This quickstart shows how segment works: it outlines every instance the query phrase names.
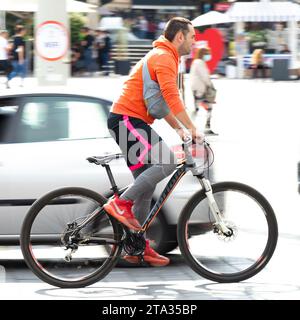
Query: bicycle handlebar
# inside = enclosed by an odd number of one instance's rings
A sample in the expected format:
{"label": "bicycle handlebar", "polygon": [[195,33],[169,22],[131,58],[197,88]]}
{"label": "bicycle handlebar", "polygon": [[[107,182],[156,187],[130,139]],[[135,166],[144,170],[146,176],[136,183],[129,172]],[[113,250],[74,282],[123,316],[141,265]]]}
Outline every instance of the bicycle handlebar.
{"label": "bicycle handlebar", "polygon": [[188,147],[192,145],[209,145],[205,138],[204,137],[202,141],[200,142],[202,143],[199,143],[193,139],[192,138],[191,136],[186,136],[186,138],[182,140],[183,142],[183,147],[186,146]]}

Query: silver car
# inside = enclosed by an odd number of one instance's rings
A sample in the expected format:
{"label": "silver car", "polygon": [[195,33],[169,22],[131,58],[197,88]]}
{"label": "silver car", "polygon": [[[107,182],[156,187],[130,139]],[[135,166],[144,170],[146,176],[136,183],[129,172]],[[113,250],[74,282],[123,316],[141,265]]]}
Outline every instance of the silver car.
{"label": "silver car", "polygon": [[[46,92],[42,93],[22,93],[0,97],[0,245],[18,244],[21,225],[30,205],[38,198],[49,191],[64,186],[75,186],[89,188],[105,195],[109,194],[110,185],[104,169],[90,164],[85,160],[89,156],[121,152],[119,147],[111,137],[106,126],[111,101],[97,97],[68,93]],[[177,247],[176,230],[178,216],[187,200],[200,187],[198,182],[188,173],[180,182],[157,217],[149,231],[147,237],[155,241],[155,249],[161,253],[169,252]],[[119,187],[124,187],[132,182],[133,178],[125,163],[124,158],[111,162],[112,171]],[[154,127],[170,145],[177,145],[181,142],[174,131],[167,129],[159,123]],[[167,181],[163,181],[157,186],[154,199],[158,197]],[[205,230],[206,222],[204,217],[202,221],[198,221],[199,227]]]}

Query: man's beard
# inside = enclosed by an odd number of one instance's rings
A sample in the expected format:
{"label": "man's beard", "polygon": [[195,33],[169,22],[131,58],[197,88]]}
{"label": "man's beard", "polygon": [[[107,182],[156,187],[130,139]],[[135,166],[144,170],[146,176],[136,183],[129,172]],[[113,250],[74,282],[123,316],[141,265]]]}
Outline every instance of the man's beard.
{"label": "man's beard", "polygon": [[190,54],[191,50],[190,48],[185,47],[185,46],[183,43],[182,46],[179,47],[179,50],[180,56],[186,55]]}

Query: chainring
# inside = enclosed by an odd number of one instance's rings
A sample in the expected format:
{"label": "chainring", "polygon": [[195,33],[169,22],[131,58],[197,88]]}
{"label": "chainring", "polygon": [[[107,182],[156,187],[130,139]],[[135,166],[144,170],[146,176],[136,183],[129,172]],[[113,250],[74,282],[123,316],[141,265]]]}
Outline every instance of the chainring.
{"label": "chainring", "polygon": [[135,256],[141,255],[144,251],[146,246],[146,241],[143,235],[138,233],[128,233],[126,237],[123,241],[123,246],[124,250],[128,255]]}

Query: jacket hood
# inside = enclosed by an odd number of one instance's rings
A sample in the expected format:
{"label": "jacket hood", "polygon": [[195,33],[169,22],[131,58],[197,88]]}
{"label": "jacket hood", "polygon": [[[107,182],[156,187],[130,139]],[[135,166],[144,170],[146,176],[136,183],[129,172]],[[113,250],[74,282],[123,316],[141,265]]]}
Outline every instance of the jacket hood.
{"label": "jacket hood", "polygon": [[167,50],[172,53],[177,60],[179,60],[179,56],[177,51],[174,45],[167,39],[162,35],[157,39],[152,44],[154,48],[161,48]]}

